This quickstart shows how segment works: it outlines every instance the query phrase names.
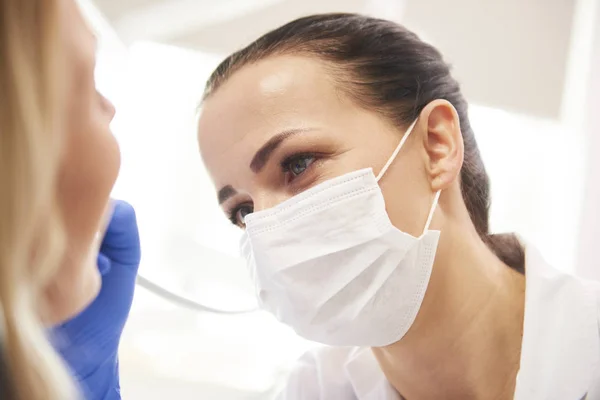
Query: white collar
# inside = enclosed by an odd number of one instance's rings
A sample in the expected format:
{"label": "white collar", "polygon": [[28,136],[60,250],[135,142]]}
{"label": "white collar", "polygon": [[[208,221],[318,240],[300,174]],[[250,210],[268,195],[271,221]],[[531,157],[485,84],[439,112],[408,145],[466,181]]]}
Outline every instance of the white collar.
{"label": "white collar", "polygon": [[372,352],[370,347],[362,347],[354,349],[345,365],[345,373],[352,385],[355,395],[358,400],[402,400],[402,398],[387,380]]}
{"label": "white collar", "polygon": [[[594,377],[600,367],[600,341],[598,296],[599,290],[597,284],[584,281],[556,270],[549,266],[533,246],[526,246],[526,291],[524,329],[520,364],[514,400],[546,400],[550,399],[581,400],[591,388]],[[369,348],[356,348],[345,363],[345,372],[359,400],[401,399],[388,382]]]}
{"label": "white collar", "polygon": [[600,334],[598,322],[598,287],[596,283],[587,282],[554,269],[548,265],[536,249],[527,245],[526,258],[526,293],[524,327],[521,355],[521,366],[517,379],[515,399],[557,399],[578,400],[583,398],[592,385],[593,377],[600,365]]}

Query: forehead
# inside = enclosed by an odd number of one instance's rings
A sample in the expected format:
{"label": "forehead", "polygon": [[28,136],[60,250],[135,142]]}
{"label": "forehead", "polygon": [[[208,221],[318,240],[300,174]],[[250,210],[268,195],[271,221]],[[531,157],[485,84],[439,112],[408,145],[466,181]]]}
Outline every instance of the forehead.
{"label": "forehead", "polygon": [[272,136],[283,130],[303,128],[319,128],[338,118],[341,113],[347,112],[323,63],[312,58],[295,56],[278,56],[245,66],[235,73],[204,102],[199,122],[198,130],[200,147],[203,158],[210,172],[215,173],[216,161],[226,154],[237,159],[246,158]]}
{"label": "forehead", "polygon": [[[230,121],[246,123],[263,118],[276,119],[295,112],[315,111],[319,109],[313,102],[325,103],[336,100],[333,86],[323,64],[319,61],[308,57],[288,56],[271,57],[243,67],[226,80],[222,86],[205,101],[200,126],[200,134],[204,133],[206,128],[214,128],[215,118],[220,119],[224,113],[231,115],[235,113],[236,117],[241,117]],[[223,128],[230,127],[227,123]]]}

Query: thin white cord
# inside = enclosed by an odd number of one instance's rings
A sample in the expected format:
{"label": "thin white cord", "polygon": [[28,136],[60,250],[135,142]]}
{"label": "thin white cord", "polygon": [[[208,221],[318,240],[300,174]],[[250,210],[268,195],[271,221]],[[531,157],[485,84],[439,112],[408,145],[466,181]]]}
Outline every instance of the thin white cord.
{"label": "thin white cord", "polygon": [[440,197],[441,191],[442,190],[438,190],[435,195],[434,198],[432,206],[429,213],[428,219],[427,219],[423,233],[424,234],[428,231],[434,215]]}
{"label": "thin white cord", "polygon": [[179,306],[200,312],[207,312],[224,315],[235,315],[251,313],[260,310],[257,308],[238,311],[231,311],[221,310],[203,305],[178,295],[147,279],[138,274],[136,284],[142,287],[156,295]]}
{"label": "thin white cord", "polygon": [[390,157],[387,162],[377,176],[376,179],[378,181],[381,179],[390,166],[394,161],[397,155],[412,132],[416,123],[419,119],[415,119],[409,127],[398,145]]}

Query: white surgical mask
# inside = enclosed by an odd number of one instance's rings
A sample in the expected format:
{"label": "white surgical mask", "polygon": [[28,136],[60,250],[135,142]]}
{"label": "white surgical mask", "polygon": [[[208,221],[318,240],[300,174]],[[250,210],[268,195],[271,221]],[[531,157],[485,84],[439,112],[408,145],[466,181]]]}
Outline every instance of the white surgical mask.
{"label": "white surgical mask", "polygon": [[343,346],[385,346],[400,340],[412,325],[420,308],[429,282],[440,232],[428,230],[439,196],[439,191],[435,196],[423,233],[420,237],[411,236],[393,226],[386,211],[384,199],[378,182],[396,157],[415,125],[416,121],[409,128],[385,166],[376,178],[372,169],[359,170],[324,182],[270,209],[246,216],[246,230],[240,247],[254,280],[259,304],[306,339],[330,345]]}

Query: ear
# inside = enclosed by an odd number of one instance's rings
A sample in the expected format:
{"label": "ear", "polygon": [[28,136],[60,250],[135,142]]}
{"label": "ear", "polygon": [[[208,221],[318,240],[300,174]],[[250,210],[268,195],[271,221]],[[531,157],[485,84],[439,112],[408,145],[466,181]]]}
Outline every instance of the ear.
{"label": "ear", "polygon": [[433,100],[422,111],[419,118],[419,123],[422,127],[424,148],[426,157],[426,166],[433,191],[443,190],[448,188],[458,177],[463,163],[464,148],[459,118],[455,108],[451,103],[445,100]]}

